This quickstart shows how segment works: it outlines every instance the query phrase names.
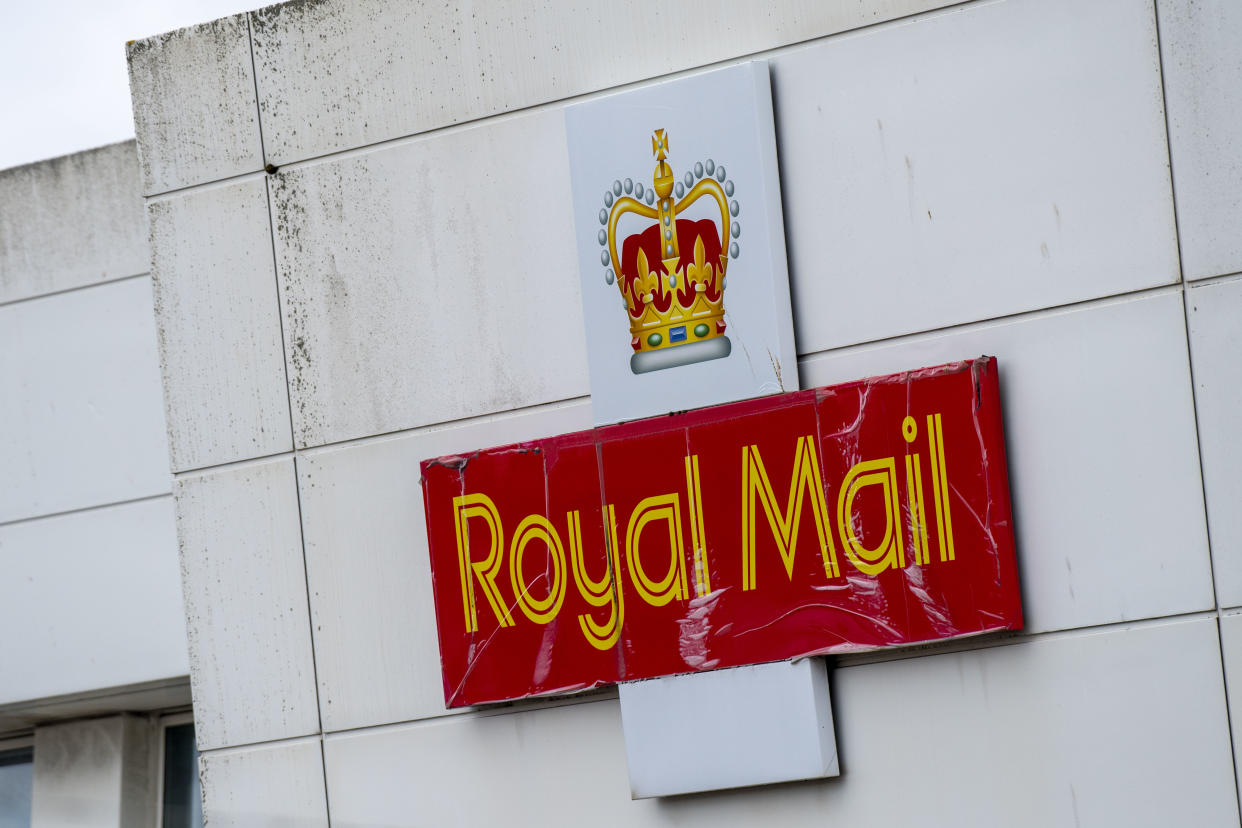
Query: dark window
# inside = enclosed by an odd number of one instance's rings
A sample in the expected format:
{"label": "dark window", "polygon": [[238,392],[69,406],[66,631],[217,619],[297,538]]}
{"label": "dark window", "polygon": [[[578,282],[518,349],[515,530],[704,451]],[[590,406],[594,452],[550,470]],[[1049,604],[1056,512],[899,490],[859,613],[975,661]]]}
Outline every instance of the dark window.
{"label": "dark window", "polygon": [[0,828],[31,828],[31,803],[33,776],[33,751],[30,747],[21,749],[0,752]]}
{"label": "dark window", "polygon": [[[164,734],[163,828],[202,828],[200,783],[198,772],[198,755],[193,724],[166,726]],[[0,822],[0,828],[8,827]]]}

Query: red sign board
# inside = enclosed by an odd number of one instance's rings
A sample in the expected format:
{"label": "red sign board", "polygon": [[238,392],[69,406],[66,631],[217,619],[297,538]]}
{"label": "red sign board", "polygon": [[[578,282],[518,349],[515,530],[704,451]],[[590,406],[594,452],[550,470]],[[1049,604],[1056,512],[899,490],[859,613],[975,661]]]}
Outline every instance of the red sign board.
{"label": "red sign board", "polygon": [[857,651],[1022,628],[995,358],[978,360],[720,406],[423,462],[421,467],[446,701],[450,707],[586,689],[610,683],[813,655]]}

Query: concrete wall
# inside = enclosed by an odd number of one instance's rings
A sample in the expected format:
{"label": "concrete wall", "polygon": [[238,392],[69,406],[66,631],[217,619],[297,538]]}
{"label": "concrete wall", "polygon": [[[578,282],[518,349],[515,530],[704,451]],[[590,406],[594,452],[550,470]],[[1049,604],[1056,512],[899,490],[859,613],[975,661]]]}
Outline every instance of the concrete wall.
{"label": "concrete wall", "polygon": [[[1222,0],[1004,0],[958,4],[881,0],[858,4],[714,3],[573,5],[484,2],[433,10],[398,2],[295,2],[133,44],[130,59],[173,458],[206,814],[212,825],[327,825],[333,826],[526,824],[741,825],[1239,825],[1227,686],[1242,668],[1242,526],[1232,507],[1241,491],[1239,319],[1242,303],[1240,17]],[[771,61],[796,331],[804,386],[823,384],[987,353],[999,356],[1027,633],[924,655],[836,659],[832,679],[843,778],[667,801],[630,802],[615,694],[449,714],[443,710],[417,464],[423,457],[590,427],[586,375],[538,354],[520,361],[508,350],[462,354],[453,342],[428,336],[423,305],[440,279],[490,299],[481,309],[447,307],[458,320],[528,336],[546,321],[506,315],[505,291],[543,291],[558,325],[581,326],[561,108],[570,98],[757,54]],[[536,251],[496,239],[538,239]],[[544,200],[530,210],[531,176]]]}
{"label": "concrete wall", "polygon": [[147,718],[129,715],[119,715],[44,726],[36,731],[31,825],[35,828],[127,828],[154,825],[155,778],[152,773],[153,725]]}
{"label": "concrete wall", "polygon": [[0,572],[0,733],[57,715],[38,707],[55,703],[65,712],[67,701],[118,688],[179,681],[188,671],[164,416],[162,412],[145,217],[140,196],[136,147],[130,142],[0,172]]}

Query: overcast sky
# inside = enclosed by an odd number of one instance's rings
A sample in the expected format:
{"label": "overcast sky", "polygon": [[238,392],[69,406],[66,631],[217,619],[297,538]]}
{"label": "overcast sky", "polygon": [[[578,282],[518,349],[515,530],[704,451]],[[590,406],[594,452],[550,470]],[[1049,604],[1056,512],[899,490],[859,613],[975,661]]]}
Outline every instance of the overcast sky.
{"label": "overcast sky", "polygon": [[271,0],[7,0],[0,0],[0,170],[134,137],[125,53],[126,42],[270,4]]}

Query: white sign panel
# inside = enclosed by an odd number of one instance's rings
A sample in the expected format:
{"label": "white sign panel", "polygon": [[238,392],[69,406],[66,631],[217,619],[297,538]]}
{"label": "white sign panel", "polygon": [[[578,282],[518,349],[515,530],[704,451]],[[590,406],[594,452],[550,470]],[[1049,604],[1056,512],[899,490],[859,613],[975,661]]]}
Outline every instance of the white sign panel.
{"label": "white sign panel", "polygon": [[565,110],[594,416],[597,425],[798,389],[768,68],[766,62],[756,61],[588,101]]}
{"label": "white sign panel", "polygon": [[[594,420],[601,425],[798,389],[768,64],[759,60],[592,100],[565,110]],[[795,664],[778,663],[622,685],[620,696],[633,796],[660,796],[837,774],[836,756],[824,665],[816,659]],[[705,747],[691,738],[689,751],[670,750],[669,734],[688,728],[701,737],[704,708],[732,710],[731,725]]]}

